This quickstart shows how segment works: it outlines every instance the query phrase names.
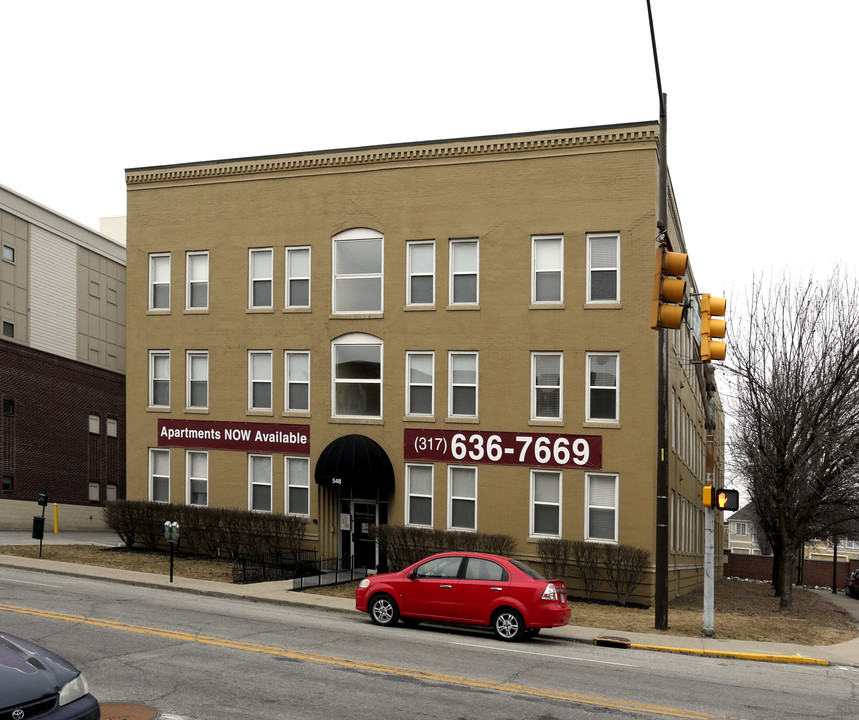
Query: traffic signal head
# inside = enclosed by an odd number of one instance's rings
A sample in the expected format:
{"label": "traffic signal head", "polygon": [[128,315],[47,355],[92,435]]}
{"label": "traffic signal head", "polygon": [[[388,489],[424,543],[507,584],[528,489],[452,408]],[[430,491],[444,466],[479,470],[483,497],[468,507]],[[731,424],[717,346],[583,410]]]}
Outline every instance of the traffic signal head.
{"label": "traffic signal head", "polygon": [[664,328],[671,329],[678,329],[682,325],[686,284],[685,278],[688,257],[685,253],[669,252],[663,244],[657,250],[656,259],[651,320],[651,328],[656,329]]}
{"label": "traffic signal head", "polygon": [[725,489],[719,488],[721,489],[716,490],[716,507],[721,510],[726,511],[735,511],[739,509],[739,493],[737,490]]}
{"label": "traffic signal head", "polygon": [[716,497],[716,492],[714,487],[709,485],[703,487],[703,506],[711,508],[715,507]]}
{"label": "traffic signal head", "polygon": [[724,338],[726,331],[726,321],[720,318],[726,313],[726,298],[714,297],[709,294],[702,294],[701,299],[701,341],[700,354],[702,362],[709,362],[713,360],[724,360],[726,356],[726,342],[712,340],[712,338]]}

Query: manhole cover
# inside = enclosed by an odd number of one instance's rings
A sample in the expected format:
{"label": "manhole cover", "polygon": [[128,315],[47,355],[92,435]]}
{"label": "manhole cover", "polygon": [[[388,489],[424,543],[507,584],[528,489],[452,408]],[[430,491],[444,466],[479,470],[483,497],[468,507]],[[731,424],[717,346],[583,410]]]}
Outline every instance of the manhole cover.
{"label": "manhole cover", "polygon": [[102,720],[152,720],[157,717],[158,711],[142,705],[137,705],[118,703],[109,703],[100,705]]}

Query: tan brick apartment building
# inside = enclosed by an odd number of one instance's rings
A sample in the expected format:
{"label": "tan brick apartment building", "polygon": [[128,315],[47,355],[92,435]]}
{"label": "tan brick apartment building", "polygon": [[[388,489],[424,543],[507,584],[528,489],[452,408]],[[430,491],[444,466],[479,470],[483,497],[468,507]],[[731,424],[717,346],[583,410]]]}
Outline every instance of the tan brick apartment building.
{"label": "tan brick apartment building", "polygon": [[[381,146],[128,170],[128,497],[302,514],[311,520],[308,542],[324,556],[351,555],[374,564],[376,551],[366,532],[376,522],[511,534],[521,555],[534,557],[539,537],[560,537],[655,548],[657,335],[649,326],[656,230],[658,128],[652,123]],[[670,595],[698,583],[703,564],[704,399],[693,313],[690,324],[671,334]],[[672,198],[674,249],[686,250]]]}

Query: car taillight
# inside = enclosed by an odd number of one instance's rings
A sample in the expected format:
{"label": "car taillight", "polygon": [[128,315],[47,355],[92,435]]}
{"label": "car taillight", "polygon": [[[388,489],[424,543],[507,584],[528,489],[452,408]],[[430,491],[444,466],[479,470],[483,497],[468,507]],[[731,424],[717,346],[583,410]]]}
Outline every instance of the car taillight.
{"label": "car taillight", "polygon": [[549,583],[546,587],[543,593],[542,598],[544,600],[558,600],[558,593],[554,584]]}

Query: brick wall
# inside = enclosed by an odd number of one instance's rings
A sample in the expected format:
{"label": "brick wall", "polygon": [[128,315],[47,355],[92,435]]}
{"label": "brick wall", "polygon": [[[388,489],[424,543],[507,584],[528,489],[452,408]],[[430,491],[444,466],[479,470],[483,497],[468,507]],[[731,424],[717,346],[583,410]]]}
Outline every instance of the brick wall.
{"label": "brick wall", "polygon": [[[726,552],[727,561],[723,567],[723,577],[735,577],[768,581],[772,580],[772,570],[773,558],[765,556],[755,556]],[[832,562],[827,560],[811,560],[805,559],[803,565],[803,584],[809,586],[831,587],[833,575]],[[859,561],[853,560],[848,562],[838,562],[836,570],[837,586],[840,590],[845,586],[848,575],[859,567]],[[795,564],[793,574],[794,583],[797,578],[797,569]]]}
{"label": "brick wall", "polygon": [[[51,503],[100,506],[106,501],[108,486],[115,487],[118,499],[125,497],[125,377],[121,374],[39,351],[9,341],[0,341],[0,395],[4,402],[0,414],[0,472],[12,489],[0,490],[0,499],[33,501],[40,492],[47,491]],[[100,433],[89,433],[89,415],[97,415],[100,420]],[[99,484],[99,501],[89,501],[89,487],[90,482]],[[116,437],[107,437],[108,418],[116,420],[117,430]]]}

